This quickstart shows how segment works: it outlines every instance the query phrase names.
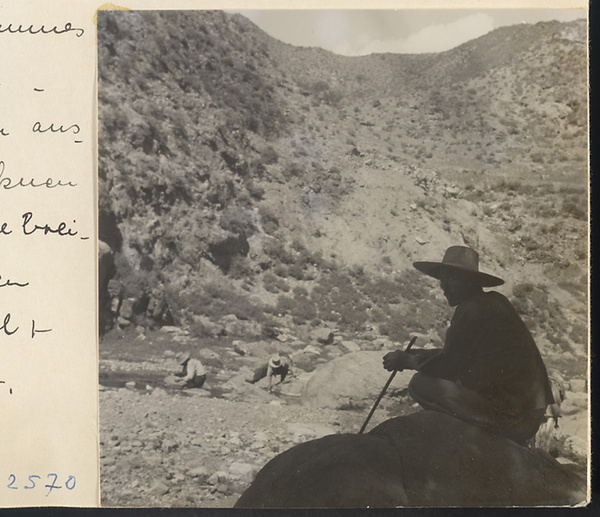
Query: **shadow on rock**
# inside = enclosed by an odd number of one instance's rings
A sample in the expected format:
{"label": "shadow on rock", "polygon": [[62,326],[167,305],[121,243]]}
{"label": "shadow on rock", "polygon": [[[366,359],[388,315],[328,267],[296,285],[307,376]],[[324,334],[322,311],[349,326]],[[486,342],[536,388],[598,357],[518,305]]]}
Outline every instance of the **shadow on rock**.
{"label": "shadow on rock", "polygon": [[445,414],[432,411],[422,411],[411,415],[390,419],[363,435],[332,435],[298,445],[281,454],[266,464],[237,502],[235,507],[254,508],[277,507],[281,508],[435,506],[537,506],[576,505],[586,500],[586,481],[543,452],[522,447],[507,439],[488,433]]}

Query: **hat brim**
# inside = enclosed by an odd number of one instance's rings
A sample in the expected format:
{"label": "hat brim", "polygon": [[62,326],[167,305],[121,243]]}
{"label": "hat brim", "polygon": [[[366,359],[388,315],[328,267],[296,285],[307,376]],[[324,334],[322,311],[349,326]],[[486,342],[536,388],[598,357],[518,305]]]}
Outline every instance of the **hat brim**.
{"label": "hat brim", "polygon": [[185,354],[185,355],[178,359],[178,363],[182,365],[183,364],[190,359],[191,355],[189,354]]}
{"label": "hat brim", "polygon": [[413,265],[416,269],[436,279],[440,279],[442,270],[459,271],[470,276],[474,280],[482,287],[494,287],[504,284],[504,280],[489,274],[453,265],[436,262],[419,261],[421,262],[414,262]]}

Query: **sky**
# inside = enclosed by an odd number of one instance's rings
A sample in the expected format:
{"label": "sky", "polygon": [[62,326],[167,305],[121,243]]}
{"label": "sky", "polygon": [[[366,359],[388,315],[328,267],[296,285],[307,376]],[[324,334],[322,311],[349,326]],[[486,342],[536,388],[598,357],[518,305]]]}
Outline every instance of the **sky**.
{"label": "sky", "polygon": [[250,19],[263,30],[277,39],[296,46],[321,47],[341,55],[356,56],[374,53],[416,53],[439,52],[451,49],[465,42],[479,37],[501,26],[552,20],[567,21],[586,17],[586,12],[581,9],[496,9],[474,10],[470,9],[436,10],[406,10],[287,10],[237,11]]}

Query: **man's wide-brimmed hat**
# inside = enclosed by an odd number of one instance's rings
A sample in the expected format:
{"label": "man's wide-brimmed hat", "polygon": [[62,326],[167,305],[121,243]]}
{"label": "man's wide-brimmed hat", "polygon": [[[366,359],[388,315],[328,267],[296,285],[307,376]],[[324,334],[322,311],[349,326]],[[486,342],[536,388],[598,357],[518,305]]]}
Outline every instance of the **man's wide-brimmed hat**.
{"label": "man's wide-brimmed hat", "polygon": [[278,353],[275,355],[274,355],[269,359],[269,363],[271,367],[277,367],[281,365],[281,358]]}
{"label": "man's wide-brimmed hat", "polygon": [[485,273],[479,271],[479,254],[474,250],[465,246],[453,246],[448,248],[441,262],[432,262],[424,261],[414,262],[413,265],[416,269],[432,277],[439,279],[443,270],[447,270],[460,271],[475,280],[483,287],[492,287],[504,284],[504,280],[489,274]]}
{"label": "man's wide-brimmed hat", "polygon": [[183,364],[190,359],[191,356],[190,352],[180,352],[176,354],[175,358],[178,364]]}

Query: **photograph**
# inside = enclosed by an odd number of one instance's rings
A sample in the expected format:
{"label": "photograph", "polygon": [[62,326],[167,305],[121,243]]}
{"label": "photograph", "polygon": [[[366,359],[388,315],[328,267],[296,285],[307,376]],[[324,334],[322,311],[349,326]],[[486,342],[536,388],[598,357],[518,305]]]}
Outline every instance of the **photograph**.
{"label": "photograph", "polygon": [[590,304],[588,90],[588,13],[586,9],[295,10],[106,10],[97,12],[99,411],[101,505],[105,507],[232,508],[584,507],[590,498]]}

